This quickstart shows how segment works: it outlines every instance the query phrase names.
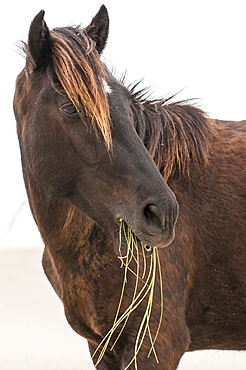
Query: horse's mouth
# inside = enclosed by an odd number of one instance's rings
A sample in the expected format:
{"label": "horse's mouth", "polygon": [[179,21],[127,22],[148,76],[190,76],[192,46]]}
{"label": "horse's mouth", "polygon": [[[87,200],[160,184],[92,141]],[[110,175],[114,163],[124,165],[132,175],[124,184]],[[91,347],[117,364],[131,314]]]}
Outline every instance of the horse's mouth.
{"label": "horse's mouth", "polygon": [[165,228],[164,228],[157,233],[153,233],[147,232],[143,229],[130,226],[130,223],[122,219],[119,219],[120,223],[120,227],[122,230],[124,225],[124,230],[131,230],[132,233],[137,242],[137,244],[145,249],[146,253],[151,253],[154,247],[155,248],[163,248],[171,244],[175,237],[175,228],[176,222],[172,226]]}
{"label": "horse's mouth", "polygon": [[120,224],[119,229],[119,246],[118,250],[120,254],[124,254],[128,247],[130,243],[134,246],[138,252],[138,253],[142,254],[144,253],[147,257],[151,255],[153,253],[153,249],[166,246],[172,242],[174,238],[174,234],[168,239],[168,242],[165,238],[165,240],[161,239],[160,243],[154,244],[152,238],[156,243],[156,237],[153,238],[152,235],[149,235],[150,242],[143,241],[141,241],[145,239],[140,239],[139,237],[134,231],[127,223],[124,219],[119,219]]}

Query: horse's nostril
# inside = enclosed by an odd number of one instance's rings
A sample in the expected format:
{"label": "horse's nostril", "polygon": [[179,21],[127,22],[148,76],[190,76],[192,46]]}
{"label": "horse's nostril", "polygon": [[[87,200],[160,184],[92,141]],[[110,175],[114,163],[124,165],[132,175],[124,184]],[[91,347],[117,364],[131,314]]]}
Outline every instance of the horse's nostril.
{"label": "horse's nostril", "polygon": [[144,211],[144,215],[146,220],[149,225],[154,226],[160,228],[162,228],[165,222],[165,218],[163,213],[156,205],[152,204],[149,204],[145,206]]}

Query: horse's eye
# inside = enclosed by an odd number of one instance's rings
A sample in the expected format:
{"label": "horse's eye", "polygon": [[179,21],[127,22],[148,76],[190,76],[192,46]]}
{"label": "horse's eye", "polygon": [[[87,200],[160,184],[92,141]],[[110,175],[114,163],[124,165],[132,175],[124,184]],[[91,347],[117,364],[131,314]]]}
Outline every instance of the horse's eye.
{"label": "horse's eye", "polygon": [[73,115],[78,113],[75,107],[72,103],[67,103],[61,106],[61,110],[66,114],[69,115]]}

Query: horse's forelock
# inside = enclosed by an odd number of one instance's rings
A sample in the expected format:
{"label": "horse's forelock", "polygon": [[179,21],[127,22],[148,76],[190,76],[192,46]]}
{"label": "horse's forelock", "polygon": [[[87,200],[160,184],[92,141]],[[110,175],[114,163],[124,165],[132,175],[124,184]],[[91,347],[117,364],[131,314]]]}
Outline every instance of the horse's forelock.
{"label": "horse's forelock", "polygon": [[83,110],[90,119],[92,127],[98,135],[98,129],[102,134],[108,149],[111,147],[112,140],[111,137],[111,130],[109,110],[107,94],[105,90],[106,70],[104,65],[101,61],[98,53],[95,48],[94,42],[84,33],[78,27],[71,27],[51,30],[52,45],[52,55],[54,71],[63,89],[79,113]]}

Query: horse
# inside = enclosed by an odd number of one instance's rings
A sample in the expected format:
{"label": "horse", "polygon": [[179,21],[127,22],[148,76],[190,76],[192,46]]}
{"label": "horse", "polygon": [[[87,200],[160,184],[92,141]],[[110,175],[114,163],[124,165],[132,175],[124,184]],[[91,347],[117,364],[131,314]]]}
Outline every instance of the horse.
{"label": "horse", "polygon": [[123,81],[116,79],[100,59],[109,34],[109,20],[107,8],[103,5],[86,28],[74,26],[49,30],[44,20],[44,11],[39,12],[31,23],[27,43],[23,47],[26,59],[25,69],[17,76],[14,103],[24,180],[31,210],[45,245],[42,262],[47,277],[64,306],[65,317],[75,332],[86,338],[95,367],[100,370],[143,369],[175,370],[184,352],[203,349],[246,350],[246,187],[246,121],[235,122],[213,120],[190,101],[173,102],[169,99],[150,99],[137,85],[126,87]]}

